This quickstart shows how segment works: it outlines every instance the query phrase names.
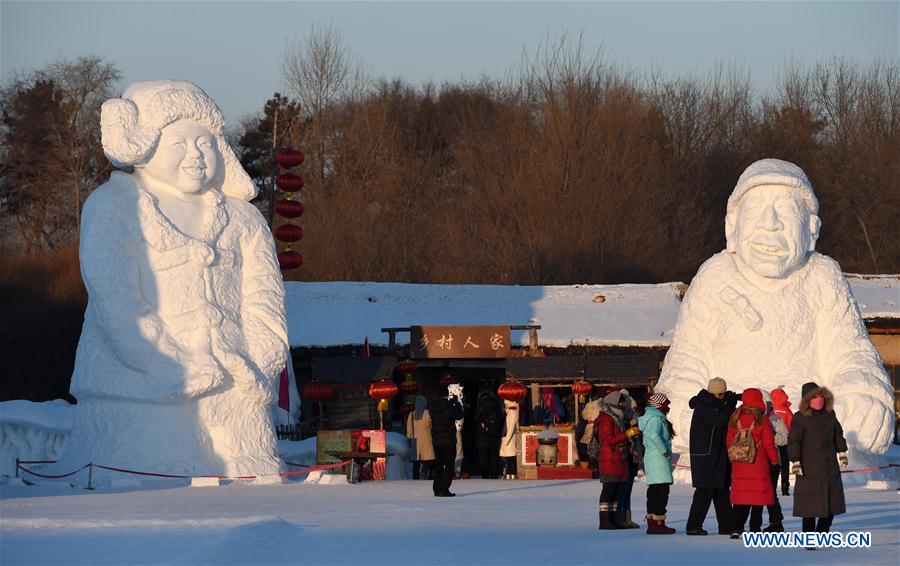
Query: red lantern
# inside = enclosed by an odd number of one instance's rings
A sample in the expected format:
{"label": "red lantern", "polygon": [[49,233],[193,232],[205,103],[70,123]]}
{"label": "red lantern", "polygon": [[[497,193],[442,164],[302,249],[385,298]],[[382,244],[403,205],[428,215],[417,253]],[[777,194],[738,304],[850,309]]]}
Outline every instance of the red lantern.
{"label": "red lantern", "polygon": [[299,151],[291,149],[284,149],[276,152],[276,161],[278,165],[284,168],[290,168],[298,166],[304,162],[305,157],[303,153]]}
{"label": "red lantern", "polygon": [[592,384],[584,380],[580,380],[572,383],[572,390],[574,394],[581,395],[587,395],[591,392],[593,388]]}
{"label": "red lantern", "polygon": [[302,178],[296,175],[290,173],[287,173],[276,176],[276,186],[281,190],[285,192],[295,192],[300,190],[304,187],[304,182]]}
{"label": "red lantern", "polygon": [[503,400],[519,402],[525,399],[527,392],[527,388],[521,383],[514,381],[508,381],[499,386],[498,393]]}
{"label": "red lantern", "polygon": [[398,391],[397,385],[390,381],[385,379],[383,379],[373,383],[369,389],[369,396],[373,399],[390,399],[397,395]]}
{"label": "red lantern", "polygon": [[274,234],[277,239],[283,242],[294,242],[300,240],[303,236],[303,231],[301,227],[293,224],[283,224],[275,228]]}
{"label": "red lantern", "polygon": [[406,359],[405,361],[401,362],[398,366],[399,371],[404,375],[409,375],[414,373],[416,369],[417,365],[411,359]]}
{"label": "red lantern", "polygon": [[276,203],[275,208],[276,212],[280,215],[287,218],[296,218],[301,216],[305,209],[302,203],[291,200],[280,200]]}
{"label": "red lantern", "polygon": [[415,405],[412,403],[404,403],[400,409],[401,415],[405,418],[411,413],[415,410]]}
{"label": "red lantern", "polygon": [[412,381],[404,381],[400,386],[400,391],[405,395],[415,395],[419,390],[419,386],[416,382]]}
{"label": "red lantern", "polygon": [[332,389],[330,385],[316,381],[312,381],[304,385],[302,391],[302,397],[314,401],[326,401],[332,394]]}
{"label": "red lantern", "polygon": [[299,252],[293,251],[283,251],[278,254],[278,258],[280,269],[287,270],[298,268],[303,264],[303,257]]}

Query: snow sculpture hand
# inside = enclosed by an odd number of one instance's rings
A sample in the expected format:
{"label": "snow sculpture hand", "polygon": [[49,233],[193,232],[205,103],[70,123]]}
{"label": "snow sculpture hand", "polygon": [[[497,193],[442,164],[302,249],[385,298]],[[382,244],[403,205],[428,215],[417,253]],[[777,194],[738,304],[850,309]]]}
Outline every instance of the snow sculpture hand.
{"label": "snow sculpture hand", "polygon": [[211,355],[205,354],[185,354],[182,359],[184,375],[184,382],[182,390],[183,396],[187,398],[196,398],[219,388],[224,382],[224,373],[221,367]]}
{"label": "snow sculpture hand", "polygon": [[843,394],[837,393],[835,397],[835,412],[843,428],[845,438],[855,449],[870,453],[881,453],[885,447],[890,444],[893,433],[894,415],[890,408],[879,402],[869,395],[860,393],[853,393]]}

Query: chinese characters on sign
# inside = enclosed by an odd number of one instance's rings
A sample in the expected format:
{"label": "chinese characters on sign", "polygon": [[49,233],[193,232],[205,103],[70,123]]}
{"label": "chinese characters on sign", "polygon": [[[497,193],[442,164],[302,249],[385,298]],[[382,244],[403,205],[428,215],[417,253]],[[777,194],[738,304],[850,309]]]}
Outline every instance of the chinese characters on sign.
{"label": "chinese characters on sign", "polygon": [[505,358],[509,356],[510,348],[510,330],[508,326],[411,326],[411,350],[413,358]]}

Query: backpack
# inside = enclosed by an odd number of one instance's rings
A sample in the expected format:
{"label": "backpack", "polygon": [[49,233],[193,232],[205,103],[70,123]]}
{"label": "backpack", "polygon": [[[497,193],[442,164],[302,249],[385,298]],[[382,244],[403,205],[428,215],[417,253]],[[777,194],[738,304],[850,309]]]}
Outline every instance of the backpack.
{"label": "backpack", "polygon": [[589,460],[595,462],[598,460],[601,449],[601,444],[598,437],[599,429],[599,416],[593,423],[593,428],[590,441],[589,442],[586,449]]}
{"label": "backpack", "polygon": [[731,445],[727,449],[729,460],[733,463],[754,463],[758,448],[757,444],[753,442],[752,432],[755,427],[755,422],[748,429],[744,429],[738,420],[737,425],[737,433]]}

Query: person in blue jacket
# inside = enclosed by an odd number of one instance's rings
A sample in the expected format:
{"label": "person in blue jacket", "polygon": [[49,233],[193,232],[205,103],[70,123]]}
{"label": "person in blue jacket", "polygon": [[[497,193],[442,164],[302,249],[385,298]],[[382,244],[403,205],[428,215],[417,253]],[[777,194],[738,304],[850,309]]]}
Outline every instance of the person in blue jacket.
{"label": "person in blue jacket", "polygon": [[673,427],[666,417],[669,410],[670,401],[664,393],[655,393],[648,398],[648,405],[643,416],[638,419],[638,425],[642,434],[644,449],[644,469],[646,474],[647,492],[647,534],[673,534],[676,530],[665,525],[666,513],[670,487],[673,482],[671,459],[671,440],[674,435]]}

